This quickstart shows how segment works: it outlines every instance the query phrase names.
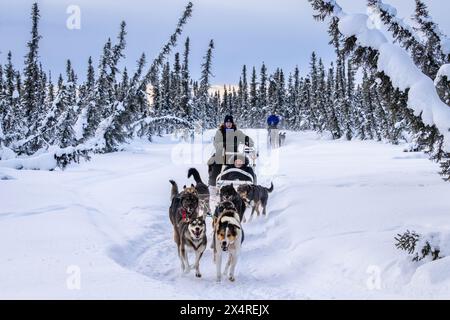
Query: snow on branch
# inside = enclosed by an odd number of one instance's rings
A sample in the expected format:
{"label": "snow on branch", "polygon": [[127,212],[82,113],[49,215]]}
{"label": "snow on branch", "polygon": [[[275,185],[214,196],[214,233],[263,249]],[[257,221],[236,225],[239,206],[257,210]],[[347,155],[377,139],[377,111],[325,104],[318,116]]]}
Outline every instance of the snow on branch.
{"label": "snow on branch", "polygon": [[172,48],[176,45],[178,37],[183,32],[183,27],[187,22],[187,20],[191,17],[193,4],[189,2],[184,11],[182,16],[179,20],[176,28],[174,32],[171,36],[168,42],[165,44],[155,60],[153,61],[151,66],[149,70],[145,76],[143,82],[140,86],[145,88],[148,83],[153,84],[155,83],[158,72],[161,65],[162,65],[165,58],[171,51]]}
{"label": "snow on branch", "polygon": [[150,116],[140,120],[136,121],[129,126],[132,128],[136,128],[137,126],[145,124],[145,125],[156,124],[166,122],[171,122],[171,123],[184,125],[185,127],[193,129],[193,124],[190,122],[184,119],[174,116],[165,115],[167,116],[153,117]]}
{"label": "snow on branch", "polygon": [[445,77],[447,78],[447,81],[450,81],[450,64],[446,64],[442,66],[438,72],[434,83],[436,84],[434,85],[438,85],[441,80]]}
{"label": "snow on branch", "polygon": [[[393,31],[396,40],[404,43],[407,49],[411,45],[412,45],[411,41],[414,41],[416,45],[422,45],[420,38],[412,27],[408,24],[402,19],[397,17],[397,9],[391,5],[385,3],[381,0],[368,0],[369,9],[368,7],[371,16],[377,16],[384,22],[390,25],[389,30]],[[404,33],[403,37],[400,37],[400,33]],[[402,41],[402,38],[407,38]]]}
{"label": "snow on branch", "polygon": [[450,109],[439,97],[435,87],[433,81],[419,70],[405,50],[400,47],[389,42],[380,30],[368,28],[368,22],[369,17],[365,14],[349,14],[345,13],[335,0],[310,0],[314,9],[322,7],[326,9],[327,14],[321,16],[325,19],[326,15],[336,17],[340,20],[338,26],[340,32],[347,38],[355,37],[358,45],[362,47],[369,47],[378,52],[378,59],[377,66],[378,70],[385,73],[391,80],[394,87],[404,91],[409,89],[408,96],[408,107],[413,110],[416,116],[421,115],[423,122],[427,125],[431,126],[435,125],[444,137],[444,147],[446,151],[450,151]]}

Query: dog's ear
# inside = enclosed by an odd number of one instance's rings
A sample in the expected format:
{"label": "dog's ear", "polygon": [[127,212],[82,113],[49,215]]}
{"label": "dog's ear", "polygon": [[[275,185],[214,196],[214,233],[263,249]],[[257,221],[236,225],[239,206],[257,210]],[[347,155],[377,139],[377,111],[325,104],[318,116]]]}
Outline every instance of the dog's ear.
{"label": "dog's ear", "polygon": [[191,187],[194,188],[195,188],[194,184],[191,183]]}
{"label": "dog's ear", "polygon": [[185,186],[184,184],[183,189],[186,189],[186,185]]}

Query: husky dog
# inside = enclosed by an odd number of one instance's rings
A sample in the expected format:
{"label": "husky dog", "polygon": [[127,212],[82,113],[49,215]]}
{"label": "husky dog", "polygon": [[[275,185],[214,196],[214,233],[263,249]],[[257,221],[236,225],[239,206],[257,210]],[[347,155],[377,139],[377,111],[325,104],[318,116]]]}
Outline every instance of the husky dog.
{"label": "husky dog", "polygon": [[[215,224],[218,218],[224,211],[231,210],[236,211],[236,209],[232,201],[224,201],[222,202],[221,202],[216,206],[214,214],[212,218],[213,218],[212,223],[213,235],[214,237],[214,232]],[[214,249],[214,243],[211,243],[211,249]]]}
{"label": "husky dog", "polygon": [[178,226],[180,221],[184,220],[186,222],[194,219],[198,217],[198,209],[199,201],[197,193],[195,188],[191,187],[185,188],[180,194],[178,191],[178,187],[175,181],[169,180],[172,185],[171,194],[171,204],[169,210],[169,217],[172,224],[174,228],[174,241],[178,246],[180,242],[180,235]]}
{"label": "husky dog", "polygon": [[257,185],[240,185],[238,188],[238,192],[241,197],[244,201],[252,206],[252,209],[249,220],[250,222],[256,209],[258,217],[260,214],[260,206],[263,210],[262,214],[266,216],[266,208],[269,194],[273,191],[274,187],[272,182],[270,188]]}
{"label": "husky dog", "polygon": [[199,266],[200,260],[206,248],[207,242],[206,229],[206,225],[205,221],[203,217],[199,217],[187,221],[181,220],[177,227],[179,231],[180,236],[180,240],[178,244],[178,254],[181,261],[181,265],[182,271],[186,273],[190,271],[191,267],[189,264],[186,249],[187,246],[193,249],[195,253],[195,260],[194,267],[196,271],[196,277],[201,277]]}
{"label": "husky dog", "polygon": [[279,134],[279,145],[282,146],[285,144],[286,134],[286,132],[283,132]]}
{"label": "husky dog", "polygon": [[215,210],[214,217],[212,218],[216,219],[225,211],[233,210],[236,211],[236,208],[233,202],[229,201],[223,201],[218,204]]}
{"label": "husky dog", "polygon": [[200,203],[199,208],[203,216],[206,216],[211,214],[210,205],[210,194],[208,186],[202,182],[200,175],[197,169],[191,167],[188,171],[188,177],[189,179],[192,175],[193,176],[196,183],[195,188],[198,193]]}
{"label": "husky dog", "polygon": [[246,205],[244,201],[235,189],[234,188],[232,183],[231,185],[227,185],[223,186],[220,190],[220,202],[229,201],[231,201],[234,205],[239,215],[239,221],[245,222],[245,219],[244,214],[246,209]]}
{"label": "husky dog", "polygon": [[235,269],[241,249],[241,245],[244,239],[244,234],[242,229],[238,212],[235,210],[224,210],[215,223],[213,243],[214,245],[214,260],[216,264],[217,278],[216,277],[217,282],[221,282],[222,272],[222,254],[227,251],[229,256],[224,271],[224,275],[228,274],[228,278],[231,282],[235,280]]}

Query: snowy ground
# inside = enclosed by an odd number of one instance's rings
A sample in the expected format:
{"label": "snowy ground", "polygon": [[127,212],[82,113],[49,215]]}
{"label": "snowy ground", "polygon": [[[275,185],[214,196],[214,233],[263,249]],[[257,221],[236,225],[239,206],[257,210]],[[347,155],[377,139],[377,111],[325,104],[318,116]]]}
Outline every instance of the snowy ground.
{"label": "snowy ground", "polygon": [[[260,142],[261,158],[258,175],[260,183],[268,186],[272,180],[276,188],[269,198],[269,216],[244,225],[246,235],[235,284],[225,280],[220,284],[215,284],[215,271],[209,247],[201,261],[202,279],[196,279],[193,273],[182,276],[168,216],[170,185],[168,181],[171,177],[181,185],[192,182],[185,177],[189,166],[198,167],[205,181],[207,168],[202,164],[211,149],[195,149],[191,157],[187,152],[190,148],[167,137],[158,139],[153,143],[135,143],[124,152],[94,156],[90,162],[72,166],[65,171],[20,171],[0,167],[0,298],[49,298],[72,299],[84,298],[193,299],[297,299],[354,298],[359,299],[390,298],[450,298],[450,257],[435,262],[413,263],[407,255],[394,247],[394,235],[407,230],[450,232],[450,184],[442,181],[437,173],[438,166],[419,153],[402,153],[403,147],[373,142],[351,142],[320,139],[315,133],[288,133],[287,143],[278,154],[265,154],[265,131],[251,130],[250,134]],[[79,271],[81,289],[73,289],[73,284]],[[205,147],[211,136],[211,131],[204,140]]]}

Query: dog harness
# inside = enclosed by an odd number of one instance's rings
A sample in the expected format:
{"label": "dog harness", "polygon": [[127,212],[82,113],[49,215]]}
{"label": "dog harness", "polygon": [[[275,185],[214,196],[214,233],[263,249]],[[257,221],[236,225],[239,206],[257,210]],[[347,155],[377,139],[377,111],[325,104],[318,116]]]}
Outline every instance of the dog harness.
{"label": "dog harness", "polygon": [[188,221],[187,220],[187,213],[185,209],[183,208],[181,208],[181,210],[182,220]]}

